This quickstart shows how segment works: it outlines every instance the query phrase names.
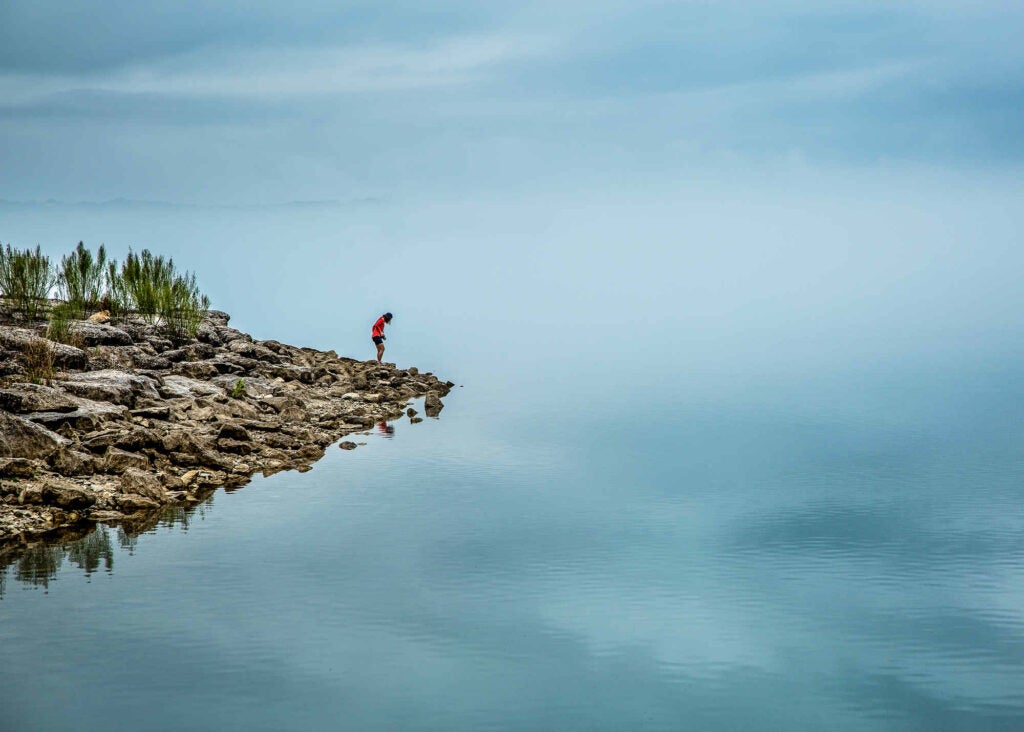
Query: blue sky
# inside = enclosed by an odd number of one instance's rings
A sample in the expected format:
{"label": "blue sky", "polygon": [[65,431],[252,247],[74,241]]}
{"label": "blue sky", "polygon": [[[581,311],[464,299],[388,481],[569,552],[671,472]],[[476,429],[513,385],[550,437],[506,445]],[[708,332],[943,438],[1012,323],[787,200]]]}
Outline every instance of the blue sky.
{"label": "blue sky", "polygon": [[564,190],[567,186],[688,181],[712,171],[801,167],[915,167],[1013,172],[1024,160],[1024,49],[1019,42],[1024,6],[1010,2],[729,2],[411,3],[72,2],[52,4],[3,0],[0,17],[0,199],[104,200],[118,197],[198,203],[260,203],[314,199],[348,200],[432,192]]}

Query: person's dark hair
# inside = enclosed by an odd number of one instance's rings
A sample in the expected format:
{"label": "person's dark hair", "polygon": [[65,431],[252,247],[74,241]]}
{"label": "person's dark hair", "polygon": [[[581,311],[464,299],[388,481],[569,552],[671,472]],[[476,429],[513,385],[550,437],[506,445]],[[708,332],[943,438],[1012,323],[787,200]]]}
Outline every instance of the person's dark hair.
{"label": "person's dark hair", "polygon": [[390,322],[391,321],[393,316],[390,312],[386,312],[383,316],[386,322]]}

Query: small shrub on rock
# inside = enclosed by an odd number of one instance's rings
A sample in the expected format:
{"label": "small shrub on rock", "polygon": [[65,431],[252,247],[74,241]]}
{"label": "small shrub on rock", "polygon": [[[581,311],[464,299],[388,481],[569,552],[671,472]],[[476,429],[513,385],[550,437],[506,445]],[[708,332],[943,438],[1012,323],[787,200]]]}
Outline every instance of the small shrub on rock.
{"label": "small shrub on rock", "polygon": [[55,304],[51,309],[49,315],[49,322],[46,336],[49,340],[77,347],[82,347],[82,339],[71,328],[71,323],[75,320],[75,316],[79,311],[79,306],[66,302]]}
{"label": "small shrub on rock", "polygon": [[55,353],[48,340],[41,338],[33,338],[22,345],[22,362],[29,380],[37,384],[45,381],[48,385],[54,374],[53,370]]}

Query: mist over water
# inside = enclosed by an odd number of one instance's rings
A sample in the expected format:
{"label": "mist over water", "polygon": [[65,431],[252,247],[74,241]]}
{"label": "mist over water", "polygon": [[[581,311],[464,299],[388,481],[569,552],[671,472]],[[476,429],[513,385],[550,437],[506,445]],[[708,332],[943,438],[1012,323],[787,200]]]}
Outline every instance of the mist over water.
{"label": "mist over water", "polygon": [[184,524],[178,516],[136,538],[107,529],[68,549],[38,550],[2,570],[0,724],[12,729],[70,729],[115,713],[137,729],[560,728],[1014,729],[1024,721],[1020,676],[1024,647],[1024,526],[1020,519],[1024,464],[1019,316],[1022,310],[1019,188],[1002,182],[891,173],[877,180],[840,174],[733,186],[717,179],[683,188],[499,197],[417,199],[269,207],[2,205],[4,239],[59,254],[81,238],[121,258],[130,246],[171,254],[243,331],[368,358],[371,320],[391,310],[387,357],[457,382],[439,422],[397,423],[352,453],[334,450],[308,474],[282,474],[215,497]]}
{"label": "mist over water", "polygon": [[877,371],[890,373],[1019,357],[1019,313],[1024,311],[1024,295],[1015,281],[1024,264],[1019,242],[1021,185],[1013,180],[906,172],[763,174],[744,180],[714,174],[685,186],[539,192],[534,195],[445,196],[312,205],[233,207],[136,204],[0,206],[5,240],[24,246],[38,244],[57,257],[80,239],[122,258],[130,246],[174,255],[179,265],[194,270],[216,306],[231,313],[237,326],[259,336],[358,355],[367,351],[366,324],[386,309],[396,314],[388,357],[462,377],[479,370],[490,378],[523,378],[527,369],[614,379],[617,372],[649,367],[649,379],[731,392],[745,383]]}

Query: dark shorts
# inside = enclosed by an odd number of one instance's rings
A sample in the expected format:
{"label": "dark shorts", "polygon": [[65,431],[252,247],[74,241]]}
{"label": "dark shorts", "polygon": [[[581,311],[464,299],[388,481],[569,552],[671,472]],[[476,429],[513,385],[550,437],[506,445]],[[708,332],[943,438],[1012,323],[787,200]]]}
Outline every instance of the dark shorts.
{"label": "dark shorts", "polygon": [[372,336],[372,338],[373,342],[377,345],[382,345],[384,341],[383,337],[381,336]]}

